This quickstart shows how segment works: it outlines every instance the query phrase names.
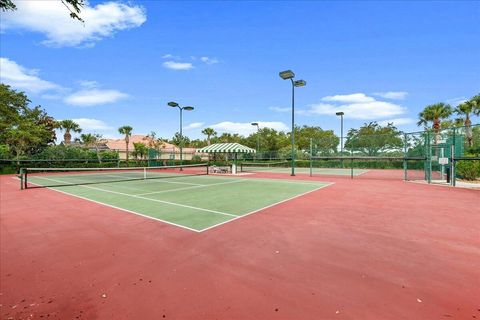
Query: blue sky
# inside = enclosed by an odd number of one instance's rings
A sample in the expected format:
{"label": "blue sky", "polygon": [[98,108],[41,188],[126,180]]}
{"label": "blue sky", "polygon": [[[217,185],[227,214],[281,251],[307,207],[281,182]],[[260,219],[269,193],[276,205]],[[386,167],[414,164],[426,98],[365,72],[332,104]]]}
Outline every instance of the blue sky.
{"label": "blue sky", "polygon": [[308,85],[296,90],[296,124],[314,125],[339,132],[339,120],[334,115],[336,111],[345,111],[345,128],[356,127],[368,121],[393,122],[402,130],[415,131],[418,113],[425,105],[443,101],[454,105],[480,92],[480,2],[298,2],[180,2],[136,1],[124,2],[90,1],[82,13],[85,25],[71,19],[60,1],[39,2],[17,1],[18,11],[1,13],[0,77],[3,82],[27,93],[35,105],[40,104],[57,119],[75,119],[88,132],[96,132],[108,137],[120,137],[115,128],[128,124],[134,128],[134,133],[145,134],[154,131],[161,137],[171,137],[178,129],[178,110],[167,107],[166,103],[172,100],[184,105],[193,105],[195,110],[184,115],[184,133],[192,138],[202,137],[200,130],[209,126],[220,132],[235,132],[247,134],[256,130],[248,124],[253,121],[281,130],[288,130],[290,123],[290,83],[279,78],[278,71],[291,68],[299,79],[305,79]]}

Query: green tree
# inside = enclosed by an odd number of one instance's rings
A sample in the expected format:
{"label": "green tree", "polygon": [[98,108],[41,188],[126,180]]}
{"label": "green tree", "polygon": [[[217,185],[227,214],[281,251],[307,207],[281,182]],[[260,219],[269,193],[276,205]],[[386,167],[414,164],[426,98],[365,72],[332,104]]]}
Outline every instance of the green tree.
{"label": "green tree", "polygon": [[217,135],[217,132],[212,128],[204,128],[201,133],[207,136],[207,145],[210,145],[211,143],[211,137]]}
{"label": "green tree", "polygon": [[119,128],[118,127],[118,132],[126,137],[124,137],[124,138],[126,146],[126,159],[127,167],[129,164],[129,143],[130,139],[133,129],[131,126],[126,125]]}
{"label": "green tree", "polygon": [[40,151],[55,141],[55,121],[39,106],[33,108],[29,108],[30,99],[22,92],[18,92],[12,89],[8,85],[0,84],[0,145],[6,145],[6,147],[17,159],[25,154],[32,154]]}
{"label": "green tree", "polygon": [[94,134],[88,133],[86,134],[82,134],[81,136],[81,140],[84,146],[89,149],[94,148],[99,162],[101,164],[102,160],[99,148],[99,144],[101,144],[104,140],[101,134]]}
{"label": "green tree", "polygon": [[437,103],[430,105],[426,106],[423,111],[419,113],[419,120],[417,124],[419,126],[423,125],[427,127],[429,123],[432,123],[432,128],[435,133],[434,145],[440,140],[440,135],[439,135],[441,127],[441,121],[448,118],[453,113],[453,109],[449,104],[441,103]]}
{"label": "green tree", "polygon": [[480,94],[477,94],[468,101],[473,105],[473,113],[478,116],[480,116]]}
{"label": "green tree", "polygon": [[143,143],[139,142],[133,143],[134,147],[134,151],[132,153],[133,157],[138,160],[138,158],[143,159],[145,159],[148,153],[148,147]]}
{"label": "green tree", "polygon": [[241,141],[243,137],[238,134],[224,133],[218,137],[217,138],[216,136],[214,141],[220,143],[241,143]]}
{"label": "green tree", "polygon": [[64,136],[64,144],[66,145],[70,145],[71,141],[71,132],[73,132],[80,133],[82,130],[78,124],[72,120],[68,120],[57,121],[58,128],[65,131]]}
{"label": "green tree", "polygon": [[310,138],[315,147],[320,153],[324,154],[328,154],[335,153],[339,144],[340,140],[334,133],[333,130],[323,130],[319,127],[304,125],[306,126],[300,127],[295,127],[295,140],[297,147],[301,150],[310,150]]}
{"label": "green tree", "polygon": [[[181,136],[179,132],[176,132],[174,136],[170,141],[170,143],[174,144],[176,146],[180,146],[189,145],[190,144],[190,140],[187,136],[183,135],[183,137]],[[183,141],[183,145],[182,144],[182,139]]]}
{"label": "green tree", "polygon": [[457,115],[462,116],[464,117],[463,122],[465,128],[468,146],[471,147],[473,146],[473,137],[472,133],[471,126],[472,123],[470,118],[473,113],[476,112],[476,104],[474,100],[472,99],[473,100],[466,101],[457,106],[454,111]]}
{"label": "green tree", "polygon": [[242,139],[240,143],[252,148],[255,149],[257,148],[257,136],[258,134],[262,153],[257,157],[264,158],[276,158],[278,152],[281,148],[289,145],[289,139],[288,135],[283,132],[280,132],[270,128],[264,127],[256,132],[251,134],[247,137]]}
{"label": "green tree", "polygon": [[345,148],[350,150],[355,153],[360,153],[367,156],[378,156],[391,154],[402,149],[403,145],[402,134],[397,128],[390,123],[383,127],[376,122],[369,122],[371,123],[366,123],[358,129],[350,129],[347,134],[347,140],[346,138]]}
{"label": "green tree", "polygon": [[[84,22],[84,21],[79,15],[81,11],[81,10],[85,4],[85,0],[60,0],[63,5],[67,8],[70,13],[71,14],[69,14],[71,18],[76,19],[82,22]],[[9,11],[14,11],[17,9],[16,6],[12,0],[0,0],[0,10],[4,11],[11,10]]]}

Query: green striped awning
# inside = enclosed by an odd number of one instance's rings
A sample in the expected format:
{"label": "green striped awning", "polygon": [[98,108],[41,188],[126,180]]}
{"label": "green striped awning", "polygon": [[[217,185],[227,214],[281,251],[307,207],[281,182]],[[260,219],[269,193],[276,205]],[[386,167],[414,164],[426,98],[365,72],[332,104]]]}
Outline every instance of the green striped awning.
{"label": "green striped awning", "polygon": [[218,143],[199,149],[196,150],[197,152],[202,153],[254,153],[257,151],[256,150],[245,146],[238,143]]}

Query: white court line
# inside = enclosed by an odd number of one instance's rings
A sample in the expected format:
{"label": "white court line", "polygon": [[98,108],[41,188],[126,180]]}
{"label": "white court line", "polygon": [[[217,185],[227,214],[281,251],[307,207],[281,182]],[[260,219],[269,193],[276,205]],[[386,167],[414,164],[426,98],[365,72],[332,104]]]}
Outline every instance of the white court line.
{"label": "white court line", "polygon": [[322,184],[322,185],[326,182],[318,181],[313,181],[309,182],[305,180],[294,180],[274,179],[254,178],[247,178],[244,180],[251,181],[259,181],[270,182],[289,183],[294,184],[313,185],[317,185]]}
{"label": "white court line", "polygon": [[327,183],[324,185],[320,187],[300,194],[283,200],[261,208],[257,209],[246,214],[242,215],[230,220],[225,221],[209,227],[203,229],[198,232],[203,232],[218,226],[240,219],[255,213],[266,209],[277,205],[294,199],[305,195],[316,191],[334,184],[332,181],[331,183]]}
{"label": "white court line", "polygon": [[248,180],[240,179],[242,180],[237,180],[225,182],[210,184],[206,185],[190,186],[191,187],[178,188],[169,190],[165,190],[153,192],[150,192],[141,194],[137,194],[137,196],[143,196],[147,195],[165,193],[178,191],[187,190],[198,188],[204,188],[221,185],[229,184],[247,181]]}
{"label": "white court line", "polygon": [[[161,219],[143,214],[123,208],[112,205],[84,197],[63,191],[49,187],[45,187],[46,188],[53,191],[61,193],[66,195],[75,197],[84,200],[93,202],[102,205],[116,209],[133,214],[141,216],[145,218],[146,218],[158,221],[171,225],[182,228],[199,233],[201,231],[182,225],[171,222]],[[35,185],[42,187],[44,187],[44,186],[35,183],[29,182],[27,183]]]}
{"label": "white court line", "polygon": [[[243,215],[239,216],[228,214],[226,215],[234,216],[234,218],[211,226],[200,230],[195,229],[182,225],[146,215],[133,211],[101,202],[77,195],[59,190],[48,187],[46,188],[63,194],[64,194],[79,198],[87,201],[91,201],[95,203],[120,210],[126,212],[138,215],[143,217],[162,222],[192,231],[200,233],[222,225],[235,220],[240,219],[255,213],[277,205],[294,199],[302,196],[316,191],[334,184],[333,182],[331,183],[327,183],[317,188],[289,198],[255,210]],[[280,179],[245,179],[245,181],[259,180],[268,181],[281,181]],[[30,182],[28,183],[40,186],[41,185]],[[153,200],[155,199],[144,198],[147,200]],[[295,182],[293,181],[283,181],[281,182]],[[103,189],[97,189],[103,191],[108,191]],[[44,178],[44,179],[53,180],[53,179]],[[307,184],[315,184],[313,183],[304,183]],[[124,194],[128,196],[132,195]],[[195,208],[200,210],[200,208]],[[85,187],[89,186],[82,186]]]}
{"label": "white court line", "polygon": [[[170,177],[168,176],[154,178],[140,179],[125,179],[125,176],[112,175],[108,175],[112,177],[118,177],[123,178],[126,180],[124,181],[117,181],[120,182],[141,181],[148,181],[149,183],[158,182],[169,183],[173,184],[177,184],[192,185],[201,186],[202,184],[174,181],[158,180],[161,179],[165,179]],[[178,177],[176,176],[171,176],[176,178]],[[153,182],[154,179],[159,179],[154,181]]]}
{"label": "white court line", "polygon": [[[238,217],[238,215],[207,209],[196,207],[180,204],[172,202],[155,199],[148,198],[140,196],[119,192],[97,188],[85,185],[78,185],[81,187],[92,189],[114,194],[136,198],[145,200],[167,204],[175,206],[183,207],[196,210],[202,211],[219,214],[234,217]],[[57,182],[62,182],[60,181],[43,177],[36,177]]]}

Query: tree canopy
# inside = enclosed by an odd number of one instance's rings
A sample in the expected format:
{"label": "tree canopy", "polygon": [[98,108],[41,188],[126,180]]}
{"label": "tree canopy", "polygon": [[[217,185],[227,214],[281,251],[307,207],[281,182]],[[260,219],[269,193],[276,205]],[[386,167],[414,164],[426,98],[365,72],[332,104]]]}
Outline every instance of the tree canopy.
{"label": "tree canopy", "polygon": [[39,152],[48,145],[53,143],[56,138],[54,130],[56,126],[55,120],[51,117],[39,106],[32,108],[29,107],[30,101],[23,92],[18,92],[12,89],[8,85],[0,84],[0,145],[4,145],[6,149],[10,150],[17,159],[26,154],[33,154]]}
{"label": "tree canopy", "polygon": [[383,127],[376,122],[369,122],[371,123],[366,123],[358,129],[351,129],[348,131],[345,148],[353,153],[359,153],[368,156],[376,156],[385,155],[397,151],[403,147],[402,132],[390,123]]}

